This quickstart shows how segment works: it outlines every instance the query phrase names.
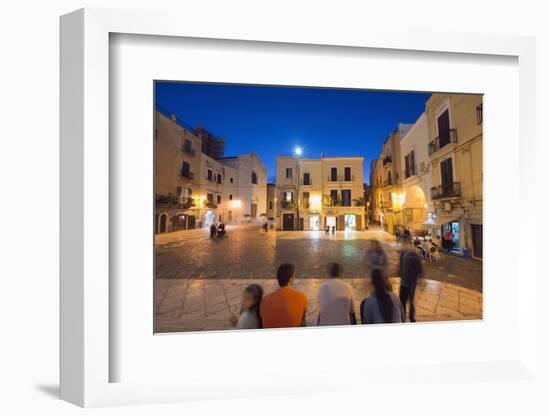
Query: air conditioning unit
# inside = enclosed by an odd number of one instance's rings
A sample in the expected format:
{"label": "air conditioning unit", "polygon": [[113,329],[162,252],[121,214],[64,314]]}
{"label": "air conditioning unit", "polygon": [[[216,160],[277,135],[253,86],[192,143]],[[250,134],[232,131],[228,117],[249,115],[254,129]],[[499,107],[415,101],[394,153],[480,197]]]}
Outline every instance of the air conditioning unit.
{"label": "air conditioning unit", "polygon": [[450,212],[452,207],[450,202],[445,202],[440,204],[440,209],[444,211],[448,211]]}

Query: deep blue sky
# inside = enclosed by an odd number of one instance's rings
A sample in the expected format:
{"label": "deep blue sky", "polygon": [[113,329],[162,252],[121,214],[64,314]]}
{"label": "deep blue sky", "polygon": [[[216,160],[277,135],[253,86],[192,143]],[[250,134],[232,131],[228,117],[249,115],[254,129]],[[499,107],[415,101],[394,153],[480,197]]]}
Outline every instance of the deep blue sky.
{"label": "deep blue sky", "polygon": [[369,182],[369,162],[378,156],[388,133],[396,128],[398,122],[413,123],[424,110],[424,105],[430,94],[419,93],[291,87],[169,82],[156,82],[156,104],[176,115],[178,120],[194,127],[200,123],[215,136],[225,136],[225,155],[229,156],[244,153],[257,153],[267,168],[269,177],[274,177],[276,157],[282,154],[291,154],[296,146],[303,147],[303,157],[320,157],[322,152],[327,156],[361,155],[365,157],[365,182]]}

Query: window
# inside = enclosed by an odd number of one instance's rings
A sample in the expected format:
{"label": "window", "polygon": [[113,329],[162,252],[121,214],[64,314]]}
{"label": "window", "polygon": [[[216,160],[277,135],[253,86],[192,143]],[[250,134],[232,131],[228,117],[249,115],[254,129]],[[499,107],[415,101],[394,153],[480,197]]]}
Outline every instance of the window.
{"label": "window", "polygon": [[331,181],[337,181],[337,167],[331,167],[330,180]]}
{"label": "window", "polygon": [[293,192],[289,191],[288,191],[284,193],[284,200],[287,202],[292,202],[293,200]]}
{"label": "window", "polygon": [[476,108],[477,117],[477,121],[478,125],[482,124],[483,120],[483,105],[481,102]]}
{"label": "window", "polygon": [[269,209],[272,210],[273,208],[273,201],[269,201]]}
{"label": "window", "polygon": [[311,184],[310,173],[305,172],[303,175],[303,185],[306,186],[310,186]]}
{"label": "window", "polygon": [[310,196],[309,192],[303,192],[302,197],[303,205],[304,209],[309,209],[310,203],[309,205],[309,200]]}
{"label": "window", "polygon": [[330,195],[331,205],[336,206],[338,202],[338,190],[330,190]]}
{"label": "window", "polygon": [[286,178],[292,178],[293,176],[292,168],[286,168]]}
{"label": "window", "polygon": [[207,174],[207,178],[210,182],[211,181],[213,180],[213,171],[210,169],[208,169]]}
{"label": "window", "polygon": [[441,183],[444,193],[453,188],[453,174],[452,157],[444,160],[440,163],[441,179]]}
{"label": "window", "polygon": [[351,181],[352,179],[351,171],[351,167],[345,167],[344,170],[344,180],[347,181]]}
{"label": "window", "polygon": [[414,155],[414,151],[410,151],[405,157],[405,178],[407,178],[416,174],[415,164]]}
{"label": "window", "polygon": [[229,200],[232,200],[233,199],[233,195],[231,194],[229,194]]}
{"label": "window", "polygon": [[213,194],[211,193],[207,193],[207,200],[211,205],[213,202]]}
{"label": "window", "polygon": [[187,178],[191,178],[190,169],[190,165],[188,162],[184,161],[182,163],[182,169],[181,174],[182,176]]}
{"label": "window", "polygon": [[233,183],[234,181],[233,177],[230,177],[230,183]]}
{"label": "window", "polygon": [[221,174],[217,174],[217,182],[218,184],[222,184],[222,176]]}
{"label": "window", "polygon": [[192,143],[190,139],[185,139],[184,144],[184,151],[189,154],[193,153],[192,152]]}
{"label": "window", "polygon": [[176,190],[176,198],[179,199],[181,198],[182,194],[182,187],[177,187]]}
{"label": "window", "polygon": [[251,176],[251,180],[252,184],[256,184],[258,183],[257,174],[254,172],[252,172]]}
{"label": "window", "polygon": [[222,200],[221,195],[218,194],[217,197],[217,203],[220,204]]}
{"label": "window", "polygon": [[342,190],[342,206],[351,206],[351,190],[347,189],[349,190]]}
{"label": "window", "polygon": [[450,126],[449,111],[445,110],[437,119],[438,132],[439,142],[439,146],[440,148],[450,143]]}

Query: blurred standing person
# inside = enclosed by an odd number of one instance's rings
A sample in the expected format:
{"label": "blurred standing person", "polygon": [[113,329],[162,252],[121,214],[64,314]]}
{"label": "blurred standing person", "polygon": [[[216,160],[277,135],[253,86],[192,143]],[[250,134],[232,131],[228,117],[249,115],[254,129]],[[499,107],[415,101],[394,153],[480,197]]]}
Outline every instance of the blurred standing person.
{"label": "blurred standing person", "polygon": [[396,323],[405,322],[404,309],[398,297],[390,290],[386,287],[386,279],[379,269],[372,270],[371,279],[374,289],[374,294],[363,300],[360,307],[361,317],[361,324]]}
{"label": "blurred standing person", "polygon": [[319,289],[319,309],[318,326],[345,325],[356,324],[356,318],[354,309],[353,292],[351,285],[343,280],[339,279],[341,268],[338,263],[332,263],[328,265],[329,280],[321,285]]}
{"label": "blurred standing person", "polygon": [[372,240],[370,246],[367,250],[366,257],[367,265],[369,268],[369,273],[376,269],[381,270],[384,276],[386,276],[388,271],[388,259],[386,254],[382,247],[381,243],[377,240]]}
{"label": "blurred standing person", "polygon": [[216,237],[216,234],[217,228],[215,223],[212,223],[210,227],[210,238],[212,239]]}
{"label": "blurred standing person", "polygon": [[444,234],[444,236],[445,248],[446,248],[448,253],[450,253],[451,250],[453,245],[453,233],[451,229],[449,228],[447,228]]}
{"label": "blurred standing person", "polygon": [[399,258],[400,293],[399,296],[406,317],[406,306],[409,302],[409,314],[410,322],[416,322],[414,299],[417,282],[422,274],[422,262],[418,253],[412,244],[410,237],[408,238],[403,238],[403,246]]}

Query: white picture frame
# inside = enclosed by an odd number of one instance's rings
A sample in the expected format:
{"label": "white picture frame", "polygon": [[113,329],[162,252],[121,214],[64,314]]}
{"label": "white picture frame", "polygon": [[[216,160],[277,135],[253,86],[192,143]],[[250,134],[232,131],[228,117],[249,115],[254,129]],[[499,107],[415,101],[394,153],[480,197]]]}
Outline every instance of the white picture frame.
{"label": "white picture frame", "polygon": [[[328,30],[326,26],[312,24],[306,31],[301,27],[281,27],[276,24],[248,25],[244,17],[235,31],[236,22],[219,21],[215,26],[172,13],[94,9],[82,9],[61,17],[61,306],[61,337],[60,341],[61,375],[61,398],[82,407],[182,401],[197,399],[243,397],[274,394],[317,393],[346,389],[353,383],[374,385],[374,380],[389,382],[391,377],[401,377],[404,372],[413,372],[416,384],[441,382],[441,373],[447,372],[461,382],[480,383],[487,380],[536,381],[537,323],[530,316],[536,316],[535,290],[537,275],[532,251],[520,245],[515,267],[522,267],[522,284],[517,291],[514,333],[514,353],[494,361],[480,360],[459,363],[443,362],[437,364],[414,361],[414,370],[404,368],[370,367],[368,376],[357,378],[364,368],[338,367],[337,363],[319,367],[319,373],[305,371],[301,374],[266,372],[266,379],[248,383],[240,379],[229,385],[198,377],[137,382],[112,381],[111,367],[121,358],[110,346],[115,333],[110,323],[112,311],[116,310],[111,294],[116,290],[109,278],[115,259],[110,258],[110,173],[113,169],[109,148],[110,126],[109,38],[111,34],[158,36],[307,45],[329,45],[333,48],[362,48],[455,54],[508,56],[517,59],[519,72],[518,139],[532,142],[532,148],[518,147],[519,179],[518,224],[523,230],[523,238],[528,241],[536,241],[535,228],[527,226],[534,221],[530,208],[535,202],[535,185],[528,177],[529,158],[537,145],[535,127],[536,116],[535,40],[529,37],[465,33],[436,33],[419,30],[385,30],[375,27]],[[424,327],[406,326],[400,332],[422,331]],[[317,331],[314,336],[320,340],[330,332]],[[216,340],[221,340],[229,334],[215,334]],[[348,333],[344,336],[355,337],[360,332]],[[164,337],[163,343],[171,343],[170,337]],[[325,373],[321,383],[315,378]],[[488,295],[496,287],[488,286]],[[314,383],[305,384],[307,377]]]}

